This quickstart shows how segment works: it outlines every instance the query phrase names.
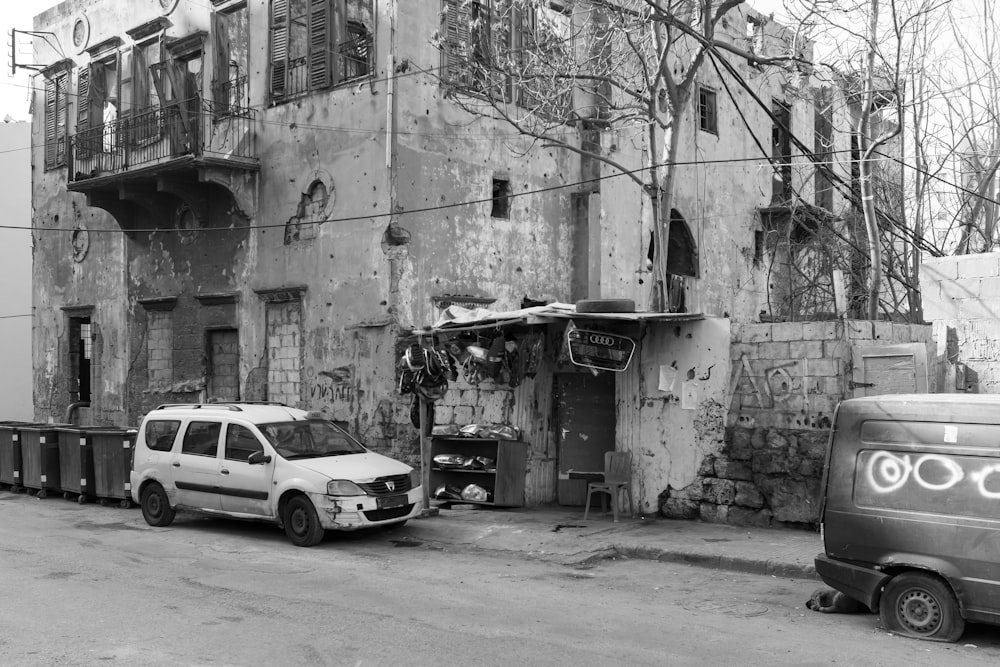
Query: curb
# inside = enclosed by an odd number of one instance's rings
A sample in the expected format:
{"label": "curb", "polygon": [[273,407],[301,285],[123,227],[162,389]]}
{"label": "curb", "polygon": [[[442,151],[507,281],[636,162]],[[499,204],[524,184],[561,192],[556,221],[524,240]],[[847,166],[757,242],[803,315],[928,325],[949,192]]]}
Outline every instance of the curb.
{"label": "curb", "polygon": [[819,579],[814,566],[789,563],[770,560],[718,555],[643,547],[634,547],[622,545],[614,545],[611,550],[626,557],[664,562],[672,562],[714,569],[733,571],[751,574],[790,578]]}

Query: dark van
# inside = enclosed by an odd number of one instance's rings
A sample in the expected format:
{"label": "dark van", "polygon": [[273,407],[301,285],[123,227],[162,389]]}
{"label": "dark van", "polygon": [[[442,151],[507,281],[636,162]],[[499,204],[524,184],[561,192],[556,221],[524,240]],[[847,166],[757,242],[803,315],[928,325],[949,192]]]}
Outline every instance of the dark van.
{"label": "dark van", "polygon": [[824,473],[821,515],[825,552],[815,559],[816,570],[826,584],[878,611],[888,631],[925,639],[957,642],[967,621],[1000,625],[1000,395],[921,394],[881,396],[844,400],[837,409]]}

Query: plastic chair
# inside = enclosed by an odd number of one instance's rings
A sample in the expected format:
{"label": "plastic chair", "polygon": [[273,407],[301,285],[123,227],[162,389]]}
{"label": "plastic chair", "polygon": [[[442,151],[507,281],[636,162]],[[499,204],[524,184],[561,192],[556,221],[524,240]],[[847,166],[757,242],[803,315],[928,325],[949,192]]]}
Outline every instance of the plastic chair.
{"label": "plastic chair", "polygon": [[[614,522],[618,522],[619,508],[619,501],[622,490],[627,493],[630,514],[634,516],[634,504],[631,483],[631,452],[622,452],[610,451],[605,453],[605,464],[604,481],[588,483],[587,498],[584,519],[588,518],[592,493],[610,494]],[[606,512],[605,498],[602,494],[601,499],[602,511]]]}

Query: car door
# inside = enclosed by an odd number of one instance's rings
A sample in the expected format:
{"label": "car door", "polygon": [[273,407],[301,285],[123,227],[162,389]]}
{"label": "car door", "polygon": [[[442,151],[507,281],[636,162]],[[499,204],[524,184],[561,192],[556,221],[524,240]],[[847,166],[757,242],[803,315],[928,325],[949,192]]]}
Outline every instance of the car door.
{"label": "car door", "polygon": [[[265,445],[251,429],[243,425],[230,423],[226,428],[219,479],[221,504],[224,511],[259,516],[270,516],[272,512],[271,494],[274,465],[274,458]],[[257,452],[270,456],[270,461],[252,464],[248,462],[249,456]]]}
{"label": "car door", "polygon": [[171,464],[176,495],[174,504],[197,509],[221,510],[219,490],[220,462],[219,456],[222,425],[220,421],[189,421],[185,428],[180,449],[172,455]]}

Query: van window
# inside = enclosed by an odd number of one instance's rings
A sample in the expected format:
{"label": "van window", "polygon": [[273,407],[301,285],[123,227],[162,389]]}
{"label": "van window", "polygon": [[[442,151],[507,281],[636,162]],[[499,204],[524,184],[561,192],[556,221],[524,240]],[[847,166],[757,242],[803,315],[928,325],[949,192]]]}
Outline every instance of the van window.
{"label": "van window", "polygon": [[182,453],[213,457],[217,456],[219,439],[221,431],[221,422],[193,422],[189,423],[183,438]]}
{"label": "van window", "polygon": [[969,456],[879,449],[861,450],[856,461],[854,499],[858,507],[882,508],[938,514],[1000,519],[1000,459],[990,456]]}
{"label": "van window", "polygon": [[157,451],[171,451],[181,421],[171,420],[149,420],[146,425],[144,432],[146,445],[149,449]]}

